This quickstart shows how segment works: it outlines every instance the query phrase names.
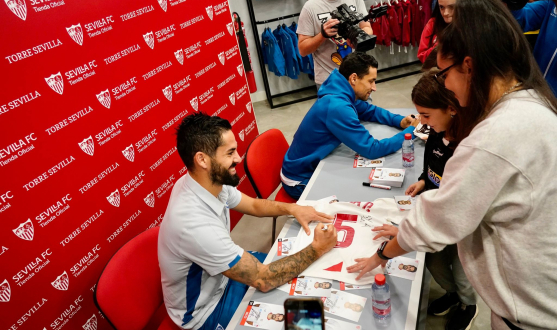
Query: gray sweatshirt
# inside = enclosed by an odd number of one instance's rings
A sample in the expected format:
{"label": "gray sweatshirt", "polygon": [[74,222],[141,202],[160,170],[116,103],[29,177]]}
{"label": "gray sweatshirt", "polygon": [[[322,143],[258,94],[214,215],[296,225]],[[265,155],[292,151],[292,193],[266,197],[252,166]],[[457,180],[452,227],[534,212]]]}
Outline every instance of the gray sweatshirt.
{"label": "gray sweatshirt", "polygon": [[[402,223],[397,238],[401,247],[408,251],[414,250],[430,252],[440,251],[447,245],[458,243],[458,252],[468,278],[478,293],[495,314],[505,318],[523,329],[557,329],[557,115],[541,103],[534,92],[530,90],[511,93],[496,106],[488,117],[474,128],[470,135],[457,147],[453,156],[446,165],[440,189],[425,192],[418,199],[416,206]],[[498,321],[493,329],[509,329]]]}

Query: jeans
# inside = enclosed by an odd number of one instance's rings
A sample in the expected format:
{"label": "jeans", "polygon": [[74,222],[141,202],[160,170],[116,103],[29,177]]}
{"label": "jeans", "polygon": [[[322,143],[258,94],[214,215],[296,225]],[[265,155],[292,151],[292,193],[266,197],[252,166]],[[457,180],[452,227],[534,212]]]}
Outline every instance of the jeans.
{"label": "jeans", "polygon": [[[199,330],[216,330],[225,329],[239,306],[249,286],[239,282],[230,279],[219,302],[212,313]],[[268,254],[257,252],[249,251],[249,253],[256,257],[262,264]]]}
{"label": "jeans", "polygon": [[476,292],[467,278],[458,256],[458,252],[456,244],[446,246],[445,249],[436,253],[427,253],[425,262],[428,269],[438,284],[449,293],[457,293],[462,303],[466,305],[475,305],[477,302]]}

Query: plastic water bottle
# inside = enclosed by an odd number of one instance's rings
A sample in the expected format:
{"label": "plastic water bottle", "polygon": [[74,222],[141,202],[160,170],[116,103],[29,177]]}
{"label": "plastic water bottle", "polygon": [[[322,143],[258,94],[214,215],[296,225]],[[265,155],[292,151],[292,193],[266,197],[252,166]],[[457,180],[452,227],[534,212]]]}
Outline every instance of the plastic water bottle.
{"label": "plastic water bottle", "polygon": [[413,167],[414,165],[414,146],[411,134],[407,133],[406,135],[405,133],[405,139],[402,145],[402,149],[403,167]]}
{"label": "plastic water bottle", "polygon": [[375,277],[375,281],[372,285],[372,294],[373,314],[376,326],[381,328],[388,327],[391,322],[391,309],[390,290],[389,286],[386,282],[385,275],[381,274],[377,274]]}

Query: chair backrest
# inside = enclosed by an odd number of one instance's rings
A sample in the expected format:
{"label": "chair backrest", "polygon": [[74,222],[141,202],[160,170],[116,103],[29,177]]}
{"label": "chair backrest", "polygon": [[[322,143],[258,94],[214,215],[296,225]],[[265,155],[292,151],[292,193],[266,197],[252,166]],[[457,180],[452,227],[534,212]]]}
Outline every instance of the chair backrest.
{"label": "chair backrest", "polygon": [[271,129],[261,134],[254,139],[248,147],[244,161],[244,166],[246,174],[259,198],[266,199],[274,192],[281,182],[280,177],[280,173],[284,157],[289,147],[288,143],[280,130],[276,129]]}
{"label": "chair backrest", "polygon": [[95,289],[95,303],[113,326],[119,330],[140,330],[144,328],[163,302],[160,267],[158,263],[157,246],[159,227],[154,227],[136,236],[119,249],[110,260],[101,274]]}

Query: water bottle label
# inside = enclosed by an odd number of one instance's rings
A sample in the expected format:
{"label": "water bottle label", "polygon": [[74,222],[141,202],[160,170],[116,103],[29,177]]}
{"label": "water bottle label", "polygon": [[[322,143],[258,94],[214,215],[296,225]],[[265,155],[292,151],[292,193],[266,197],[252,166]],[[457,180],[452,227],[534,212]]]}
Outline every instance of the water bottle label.
{"label": "water bottle label", "polygon": [[414,160],[414,154],[412,153],[404,153],[403,156],[403,160],[407,162],[413,162]]}
{"label": "water bottle label", "polygon": [[391,310],[391,306],[385,309],[380,309],[374,306],[373,305],[373,309],[374,313],[381,316],[390,314]]}

